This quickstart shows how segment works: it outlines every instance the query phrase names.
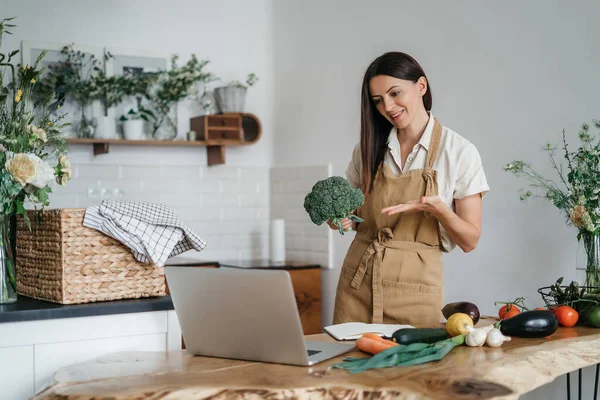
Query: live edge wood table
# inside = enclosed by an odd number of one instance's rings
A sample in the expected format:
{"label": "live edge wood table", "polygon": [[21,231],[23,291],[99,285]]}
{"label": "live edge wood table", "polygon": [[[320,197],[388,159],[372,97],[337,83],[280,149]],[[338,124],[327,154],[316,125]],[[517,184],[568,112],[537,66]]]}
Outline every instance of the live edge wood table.
{"label": "live edge wood table", "polygon": [[[463,346],[455,349],[441,361],[418,366],[389,368],[351,374],[343,370],[329,368],[332,364],[342,361],[343,356],[309,367],[302,367],[194,356],[189,355],[186,351],[118,353],[60,370],[55,374],[53,384],[34,398],[38,400],[61,399],[112,399],[252,399],[257,398],[280,399],[296,398],[327,399],[517,399],[521,395],[549,382],[562,375],[600,362],[600,329],[576,327],[561,328],[549,338],[537,339],[514,339],[498,348],[470,348]],[[323,334],[307,336],[311,340],[334,340]],[[364,356],[361,352],[355,351],[345,355]]]}

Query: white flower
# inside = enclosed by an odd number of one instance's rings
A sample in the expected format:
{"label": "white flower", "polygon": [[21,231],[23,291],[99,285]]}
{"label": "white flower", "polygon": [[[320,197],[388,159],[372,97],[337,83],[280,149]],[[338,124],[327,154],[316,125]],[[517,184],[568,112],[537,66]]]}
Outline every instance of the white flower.
{"label": "white flower", "polygon": [[33,154],[26,154],[29,159],[36,164],[36,170],[34,176],[29,179],[27,183],[32,185],[38,188],[43,188],[48,185],[48,183],[54,179],[54,170],[46,161],[41,159],[37,156]]}
{"label": "white flower", "polygon": [[47,142],[47,135],[45,130],[34,125],[29,124],[26,129],[39,140],[43,142]]}
{"label": "white flower", "polygon": [[25,154],[20,153],[16,155],[7,151],[7,160],[5,164],[6,170],[11,174],[13,178],[23,186],[27,184],[34,177],[36,173],[36,163],[34,162]]}
{"label": "white flower", "polygon": [[59,166],[62,174],[56,177],[56,181],[59,185],[64,186],[72,177],[72,169],[70,161],[67,159],[66,155],[59,156],[58,165]]}

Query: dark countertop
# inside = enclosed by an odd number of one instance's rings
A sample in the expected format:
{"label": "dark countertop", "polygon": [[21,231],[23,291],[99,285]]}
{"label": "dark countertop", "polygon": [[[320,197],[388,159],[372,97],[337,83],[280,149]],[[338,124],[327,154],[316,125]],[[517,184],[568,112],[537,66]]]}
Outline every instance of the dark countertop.
{"label": "dark countertop", "polygon": [[267,259],[249,260],[238,260],[214,261],[203,260],[183,257],[177,257],[166,261],[166,266],[172,265],[185,266],[211,266],[235,268],[271,269],[283,269],[287,270],[304,269],[312,269],[321,268],[321,265],[312,263],[293,261],[287,261],[284,263],[273,263]]}
{"label": "dark countertop", "polygon": [[65,305],[35,299],[23,296],[19,296],[16,303],[8,305],[0,305],[0,323],[31,321],[65,318],[70,318],[132,313],[156,311],[173,310],[174,308],[170,296],[156,297],[137,299],[97,302],[81,304]]}
{"label": "dark countertop", "polygon": [[314,269],[321,268],[320,264],[306,263],[287,261],[284,263],[273,263],[268,260],[241,260],[239,261],[220,261],[219,263],[220,267],[241,268],[264,269],[282,269],[286,270],[307,269]]}
{"label": "dark countertop", "polygon": [[[126,300],[108,301],[68,305],[64,305],[35,299],[23,296],[19,296],[16,304],[0,305],[0,323],[83,317],[156,311],[173,310],[174,307],[170,296]],[[296,270],[322,268],[319,264],[292,262],[287,262],[280,264],[275,264],[267,260],[224,261],[220,262],[182,258],[169,259],[165,265],[214,266],[236,268],[271,269]]]}

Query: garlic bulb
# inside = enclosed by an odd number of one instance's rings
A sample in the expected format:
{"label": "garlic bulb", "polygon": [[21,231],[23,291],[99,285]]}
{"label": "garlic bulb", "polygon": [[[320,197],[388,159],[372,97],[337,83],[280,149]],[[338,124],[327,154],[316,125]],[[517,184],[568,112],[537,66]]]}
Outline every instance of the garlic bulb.
{"label": "garlic bulb", "polygon": [[503,335],[499,329],[495,328],[493,328],[488,332],[486,340],[486,344],[491,347],[499,347],[506,341],[510,341],[511,339],[510,337],[506,336]]}
{"label": "garlic bulb", "polygon": [[487,325],[481,328],[478,329],[482,329],[486,334],[487,336],[487,332],[488,334],[490,330],[494,328],[494,327],[493,323],[492,325]]}
{"label": "garlic bulb", "polygon": [[469,332],[465,338],[465,342],[468,346],[473,347],[477,347],[481,346],[485,343],[486,339],[486,331],[482,328],[477,328],[477,329],[467,326],[466,328]]}

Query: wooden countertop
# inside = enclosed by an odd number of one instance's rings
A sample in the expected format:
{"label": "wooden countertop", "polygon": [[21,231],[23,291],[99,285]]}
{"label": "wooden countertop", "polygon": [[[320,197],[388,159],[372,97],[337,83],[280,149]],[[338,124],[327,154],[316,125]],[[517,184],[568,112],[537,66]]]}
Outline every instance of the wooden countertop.
{"label": "wooden countertop", "polygon": [[[346,356],[366,356],[358,350],[311,367],[299,367],[255,362],[191,356],[186,351],[168,352],[128,352],[118,353],[59,370],[54,377],[54,382],[34,400],[109,398],[115,400],[148,398],[159,399],[192,399],[211,398],[216,399],[267,398],[271,399],[300,398],[322,399],[326,398],[415,399],[517,399],[521,395],[547,383],[564,374],[600,362],[600,329],[576,327],[560,328],[550,338],[534,339],[514,339],[498,348],[483,347],[471,348],[464,346],[455,349],[441,361],[410,367],[399,367],[365,371],[357,374],[329,367]],[[311,340],[334,340],[324,334],[307,336]],[[489,319],[482,324],[495,322]]]}

